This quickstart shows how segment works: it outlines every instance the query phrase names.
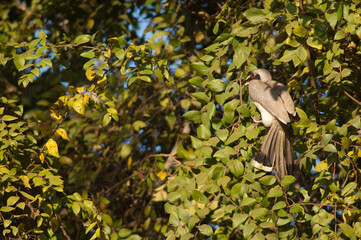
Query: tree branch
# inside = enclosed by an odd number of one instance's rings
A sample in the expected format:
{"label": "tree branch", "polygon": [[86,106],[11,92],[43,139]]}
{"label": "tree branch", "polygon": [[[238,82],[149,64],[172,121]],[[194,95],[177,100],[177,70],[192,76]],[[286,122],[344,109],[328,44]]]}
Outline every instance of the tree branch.
{"label": "tree branch", "polygon": [[356,103],[361,106],[361,102],[356,99],[345,90],[344,89],[342,86],[338,85],[337,85],[344,93],[346,96],[347,96]]}
{"label": "tree branch", "polygon": [[[314,62],[313,64],[310,48],[307,43],[305,37],[302,42],[302,45],[305,49],[307,53],[306,63],[309,70],[309,75],[308,73],[310,80],[310,84],[313,89],[317,91],[316,94],[313,95],[314,100],[313,105],[314,110],[315,108],[315,112],[316,122],[319,123],[320,123],[319,111],[320,113],[318,102],[319,102],[320,94],[317,90],[317,87],[314,74],[313,75],[314,69]],[[299,3],[299,7],[301,14],[304,11],[303,0],[300,0]]]}

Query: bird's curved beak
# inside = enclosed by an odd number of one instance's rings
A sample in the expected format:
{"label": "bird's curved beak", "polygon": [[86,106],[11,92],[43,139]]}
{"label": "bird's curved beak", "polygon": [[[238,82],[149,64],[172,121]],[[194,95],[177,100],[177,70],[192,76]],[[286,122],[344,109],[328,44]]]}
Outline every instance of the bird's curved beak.
{"label": "bird's curved beak", "polygon": [[254,76],[251,72],[245,79],[244,81],[244,85],[247,85],[248,84],[250,80],[254,78]]}

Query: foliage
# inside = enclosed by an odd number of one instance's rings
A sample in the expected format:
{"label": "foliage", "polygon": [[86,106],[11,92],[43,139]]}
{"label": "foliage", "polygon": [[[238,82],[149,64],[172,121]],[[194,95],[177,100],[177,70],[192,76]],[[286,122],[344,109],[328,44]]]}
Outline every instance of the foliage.
{"label": "foliage", "polygon": [[[361,88],[359,60],[361,31],[359,1],[227,1],[216,4],[205,1],[44,1],[13,1],[0,4],[0,78],[1,90],[0,107],[1,129],[0,162],[0,232],[4,238],[65,239],[176,239],[266,239],[293,238],[312,239],[345,238],[356,239],[361,237],[360,214],[360,132],[361,126],[359,93]],[[251,120],[260,115],[248,99],[247,88],[243,82],[249,72],[258,67],[270,69],[275,79],[286,84],[296,104],[300,120],[292,124],[297,174],[284,177],[279,183],[273,175],[253,168],[250,163],[264,139],[267,130]]]}

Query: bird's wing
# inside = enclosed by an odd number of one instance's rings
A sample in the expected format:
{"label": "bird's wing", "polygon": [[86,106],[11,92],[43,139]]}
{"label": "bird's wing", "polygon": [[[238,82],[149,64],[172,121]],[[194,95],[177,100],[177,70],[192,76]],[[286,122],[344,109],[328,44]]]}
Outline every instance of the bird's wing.
{"label": "bird's wing", "polygon": [[279,95],[284,103],[284,106],[288,113],[294,116],[295,116],[296,112],[293,100],[290,95],[286,87],[286,86],[279,82],[275,81],[271,80],[273,81],[268,81],[267,83],[271,88],[271,93],[275,95]]}
{"label": "bird's wing", "polygon": [[[282,89],[273,83],[270,85],[259,80],[251,80],[249,84],[249,92],[251,100],[260,104],[263,108],[269,112],[276,118],[285,124],[289,123],[290,121],[288,110],[286,108],[285,103],[282,96],[280,96],[284,94]],[[287,100],[287,105],[291,104]],[[277,88],[273,88],[274,85]]]}

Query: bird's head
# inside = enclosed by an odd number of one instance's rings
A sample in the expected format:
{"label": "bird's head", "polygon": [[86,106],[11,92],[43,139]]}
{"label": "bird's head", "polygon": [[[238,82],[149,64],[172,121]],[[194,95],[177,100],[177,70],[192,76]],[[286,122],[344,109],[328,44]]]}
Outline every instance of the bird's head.
{"label": "bird's head", "polygon": [[249,80],[261,80],[263,82],[267,82],[272,80],[272,77],[269,71],[268,70],[259,68],[252,71],[250,75],[246,78],[247,82]]}

